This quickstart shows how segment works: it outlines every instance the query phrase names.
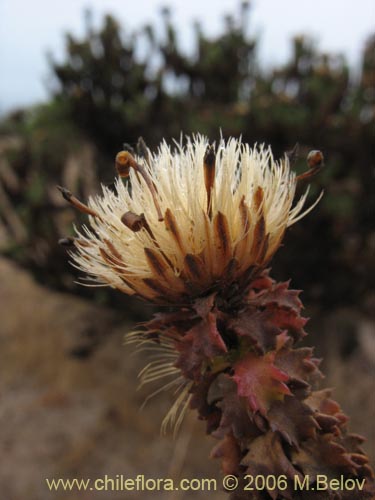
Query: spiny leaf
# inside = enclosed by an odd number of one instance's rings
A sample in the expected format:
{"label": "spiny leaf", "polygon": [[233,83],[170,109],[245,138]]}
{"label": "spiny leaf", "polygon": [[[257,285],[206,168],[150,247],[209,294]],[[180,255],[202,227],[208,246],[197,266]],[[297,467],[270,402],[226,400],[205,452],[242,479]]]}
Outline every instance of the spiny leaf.
{"label": "spiny leaf", "polygon": [[335,478],[343,474],[356,474],[357,465],[346,451],[344,447],[337,443],[333,434],[322,434],[313,439],[306,440],[301,445],[299,450],[292,450],[293,464],[297,465],[304,475],[308,475],[315,480],[317,475],[324,475],[330,478]]}
{"label": "spiny leaf", "polygon": [[320,362],[313,357],[313,348],[307,348],[292,349],[286,344],[281,349],[277,350],[275,361],[275,365],[280,369],[289,375],[290,379],[302,382],[307,382],[312,383],[323,377],[317,366]]}
{"label": "spiny leaf", "polygon": [[293,481],[296,476],[302,477],[300,473],[294,467],[286,455],[281,444],[279,434],[269,431],[264,435],[260,436],[253,441],[247,454],[242,460],[241,464],[247,467],[246,473],[254,476],[259,475],[266,477],[269,475],[279,476],[284,475],[291,481],[287,489],[280,491],[276,488],[268,491],[269,496],[273,499],[276,499],[279,493],[284,498],[293,499]]}
{"label": "spiny leaf", "polygon": [[236,317],[228,322],[228,328],[234,331],[238,336],[248,338],[253,345],[254,345],[264,353],[275,348],[276,344],[276,336],[280,334],[282,330],[273,322],[273,314],[266,310],[264,311],[259,311],[253,307],[249,307]]}
{"label": "spiny leaf", "polygon": [[298,447],[300,442],[306,439],[315,437],[319,426],[313,417],[313,411],[305,404],[293,396],[285,396],[284,401],[277,401],[273,403],[267,415],[267,419],[269,420],[270,426],[273,431],[278,431],[289,444]]}
{"label": "spiny leaf", "polygon": [[222,471],[225,475],[230,474],[234,474],[237,472],[239,464],[241,457],[240,449],[237,440],[230,434],[228,434],[215,446],[211,452],[210,457],[213,458],[220,458],[222,459],[221,463]]}
{"label": "spiny leaf", "polygon": [[227,434],[230,433],[239,440],[244,439],[252,439],[260,434],[262,429],[256,425],[253,419],[246,399],[241,397],[237,393],[237,385],[229,375],[225,374],[220,374],[212,384],[208,393],[208,401],[220,400],[215,404],[221,411],[221,419],[218,427],[213,436],[221,438]]}
{"label": "spiny leaf", "polygon": [[234,364],[234,374],[233,378],[237,383],[239,395],[247,398],[250,406],[253,411],[258,411],[265,416],[272,402],[278,400],[282,400],[285,395],[291,395],[290,390],[284,382],[288,381],[289,377],[274,365],[275,353],[268,353],[263,356],[258,356],[252,353],[248,353],[243,359]]}
{"label": "spiny leaf", "polygon": [[259,292],[255,292],[255,289],[250,290],[248,298],[248,302],[253,305],[260,307],[264,307],[273,304],[280,308],[285,308],[290,309],[299,314],[302,308],[302,303],[299,298],[300,290],[288,290],[289,282],[279,283],[276,284],[271,281],[271,285],[263,289]]}
{"label": "spiny leaf", "polygon": [[216,315],[210,312],[205,319],[202,320],[189,330],[177,345],[177,348],[180,353],[178,360],[176,364],[188,378],[199,379],[201,374],[201,368],[203,363],[208,360],[212,360],[216,356],[227,352],[227,348],[216,326]]}

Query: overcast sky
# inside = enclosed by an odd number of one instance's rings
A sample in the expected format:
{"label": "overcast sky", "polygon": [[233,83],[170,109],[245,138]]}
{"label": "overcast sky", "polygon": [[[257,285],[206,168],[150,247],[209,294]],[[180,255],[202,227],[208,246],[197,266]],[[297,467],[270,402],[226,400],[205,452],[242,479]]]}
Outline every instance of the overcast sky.
{"label": "overcast sky", "polygon": [[[87,8],[91,8],[95,25],[98,25],[104,13],[112,13],[119,19],[124,29],[130,31],[139,27],[147,22],[160,23],[160,6],[165,5],[172,7],[173,17],[180,30],[180,36],[184,47],[192,49],[192,21],[199,19],[206,33],[213,34],[220,32],[224,13],[238,14],[240,1],[234,0],[88,0],[0,0],[0,113],[18,106],[30,104],[44,99],[48,96],[45,81],[48,71],[45,54],[49,50],[58,57],[63,55],[63,33],[67,31],[82,35],[84,25],[82,12]],[[359,54],[368,35],[375,30],[375,0],[253,0],[248,32],[260,35],[259,58],[265,64],[285,61],[290,53],[290,38],[296,34],[307,33],[314,37],[320,49],[344,54],[352,66],[358,65]]]}

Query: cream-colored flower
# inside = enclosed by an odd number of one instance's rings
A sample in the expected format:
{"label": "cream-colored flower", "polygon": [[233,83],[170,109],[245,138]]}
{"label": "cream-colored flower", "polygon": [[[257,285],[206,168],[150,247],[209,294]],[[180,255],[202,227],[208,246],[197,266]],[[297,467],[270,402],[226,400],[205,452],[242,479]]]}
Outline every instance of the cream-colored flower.
{"label": "cream-colored flower", "polygon": [[118,154],[119,172],[129,174],[128,182],[119,177],[115,184],[116,193],[103,185],[103,195],[89,199],[90,224],[79,231],[75,244],[77,251],[72,253],[75,265],[90,276],[96,285],[107,285],[157,303],[183,304],[211,289],[229,287],[235,282],[245,285],[251,271],[265,266],[279,247],[286,229],[307,214],[313,207],[303,210],[307,192],[293,205],[296,186],[296,175],[290,171],[288,157],[275,162],[270,148],[262,146],[252,148],[238,140],[220,141],[216,149],[209,146],[208,138],[198,135],[192,139],[188,138],[186,146],[176,143],[172,149],[164,141],[155,155],[148,151],[147,159],[132,156],[125,152]]}

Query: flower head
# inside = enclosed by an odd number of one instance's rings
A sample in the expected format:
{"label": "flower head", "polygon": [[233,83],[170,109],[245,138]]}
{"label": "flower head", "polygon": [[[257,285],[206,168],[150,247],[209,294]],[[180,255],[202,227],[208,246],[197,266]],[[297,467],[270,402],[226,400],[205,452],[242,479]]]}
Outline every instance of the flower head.
{"label": "flower head", "polygon": [[114,287],[127,294],[135,295],[156,303],[181,304],[210,290],[228,287],[235,282],[246,285],[246,281],[254,270],[264,268],[279,247],[286,229],[305,215],[312,207],[302,212],[307,192],[293,205],[297,177],[290,170],[287,156],[279,162],[274,160],[271,149],[263,146],[251,148],[239,140],[220,141],[217,147],[210,146],[207,138],[199,135],[192,139],[188,138],[186,146],[176,143],[173,150],[164,141],[155,155],[147,150],[143,157],[134,157],[126,152],[118,153],[117,164],[120,176],[116,181],[114,192],[103,185],[103,195],[90,198],[86,212],[90,218],[90,226],[84,226],[75,242],[77,252],[71,253],[76,265],[93,279],[96,284]]}
{"label": "flower head", "polygon": [[115,192],[103,186],[103,195],[92,198],[86,206],[65,189],[61,188],[64,198],[89,216],[90,227],[85,226],[75,239],[64,239],[61,243],[78,249],[73,255],[76,265],[92,277],[96,284],[108,285],[157,303],[174,304],[174,308],[162,312],[127,336],[127,342],[151,355],[151,360],[139,374],[141,385],[155,384],[155,388],[145,401],[164,391],[173,391],[175,400],[162,423],[162,431],[172,426],[176,432],[188,408],[196,410],[200,418],[207,422],[207,433],[220,440],[211,455],[222,458],[223,473],[237,476],[241,485],[248,475],[277,474],[289,479],[282,490],[261,492],[262,498],[280,496],[293,498],[292,477],[304,477],[318,465],[322,473],[361,478],[361,488],[353,493],[356,498],[374,498],[373,475],[361,446],[362,437],[347,433],[345,416],[326,390],[313,390],[322,375],[312,349],[294,347],[306,334],[299,291],[289,289],[289,283],[276,283],[265,268],[280,245],[286,229],[312,209],[303,210],[307,192],[293,204],[297,181],[309,178],[323,168],[323,154],[313,150],[307,158],[309,170],[297,177],[290,171],[288,156],[279,162],[274,160],[270,149],[262,146],[253,149],[237,140],[221,141],[217,148],[210,146],[206,138],[197,136],[172,150],[163,142],[155,156],[143,146],[142,156],[134,157],[126,151],[117,154],[116,165],[119,175]]}

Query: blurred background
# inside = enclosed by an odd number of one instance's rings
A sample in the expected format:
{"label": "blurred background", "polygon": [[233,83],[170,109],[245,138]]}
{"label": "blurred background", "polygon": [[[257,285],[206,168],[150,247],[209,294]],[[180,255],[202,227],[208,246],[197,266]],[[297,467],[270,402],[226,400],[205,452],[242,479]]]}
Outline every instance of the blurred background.
{"label": "blurred background", "polygon": [[[375,241],[374,221],[375,67],[375,9],[370,0],[315,2],[257,0],[247,4],[229,0],[173,2],[162,8],[157,1],[92,0],[88,2],[67,0],[62,4],[41,1],[3,0],[0,4],[0,305],[1,375],[0,444],[6,458],[0,466],[0,490],[6,492],[5,500],[123,498],[123,494],[48,493],[44,477],[93,477],[143,474],[150,477],[219,477],[218,465],[205,459],[213,442],[204,439],[204,427],[188,416],[177,440],[159,436],[158,425],[171,399],[166,395],[151,401],[143,412],[137,412],[146,394],[136,391],[136,373],[145,362],[122,348],[123,336],[138,321],[152,317],[152,308],[102,288],[90,289],[75,285],[78,274],[57,242],[60,237],[72,234],[72,225],[84,219],[62,200],[55,185],[65,185],[83,200],[100,190],[100,182],[111,187],[114,179],[114,158],[124,142],[134,146],[141,135],[151,148],[182,133],[202,132],[212,139],[242,135],[244,142],[270,144],[277,158],[299,143],[299,155],[294,168],[299,173],[306,169],[305,158],[311,149],[323,150],[326,167],[311,183],[310,202],[324,189],[325,195],[316,209],[290,230],[272,265],[274,277],[281,280],[292,278],[292,287],[304,290],[303,299],[310,320],[306,344],[315,345],[327,376],[325,386],[335,386],[335,396],[352,418],[351,429],[366,435],[369,456],[375,457],[374,403],[375,369],[374,313]],[[153,495],[162,499],[201,498],[198,493]],[[125,498],[146,498],[144,493],[129,493]]]}

